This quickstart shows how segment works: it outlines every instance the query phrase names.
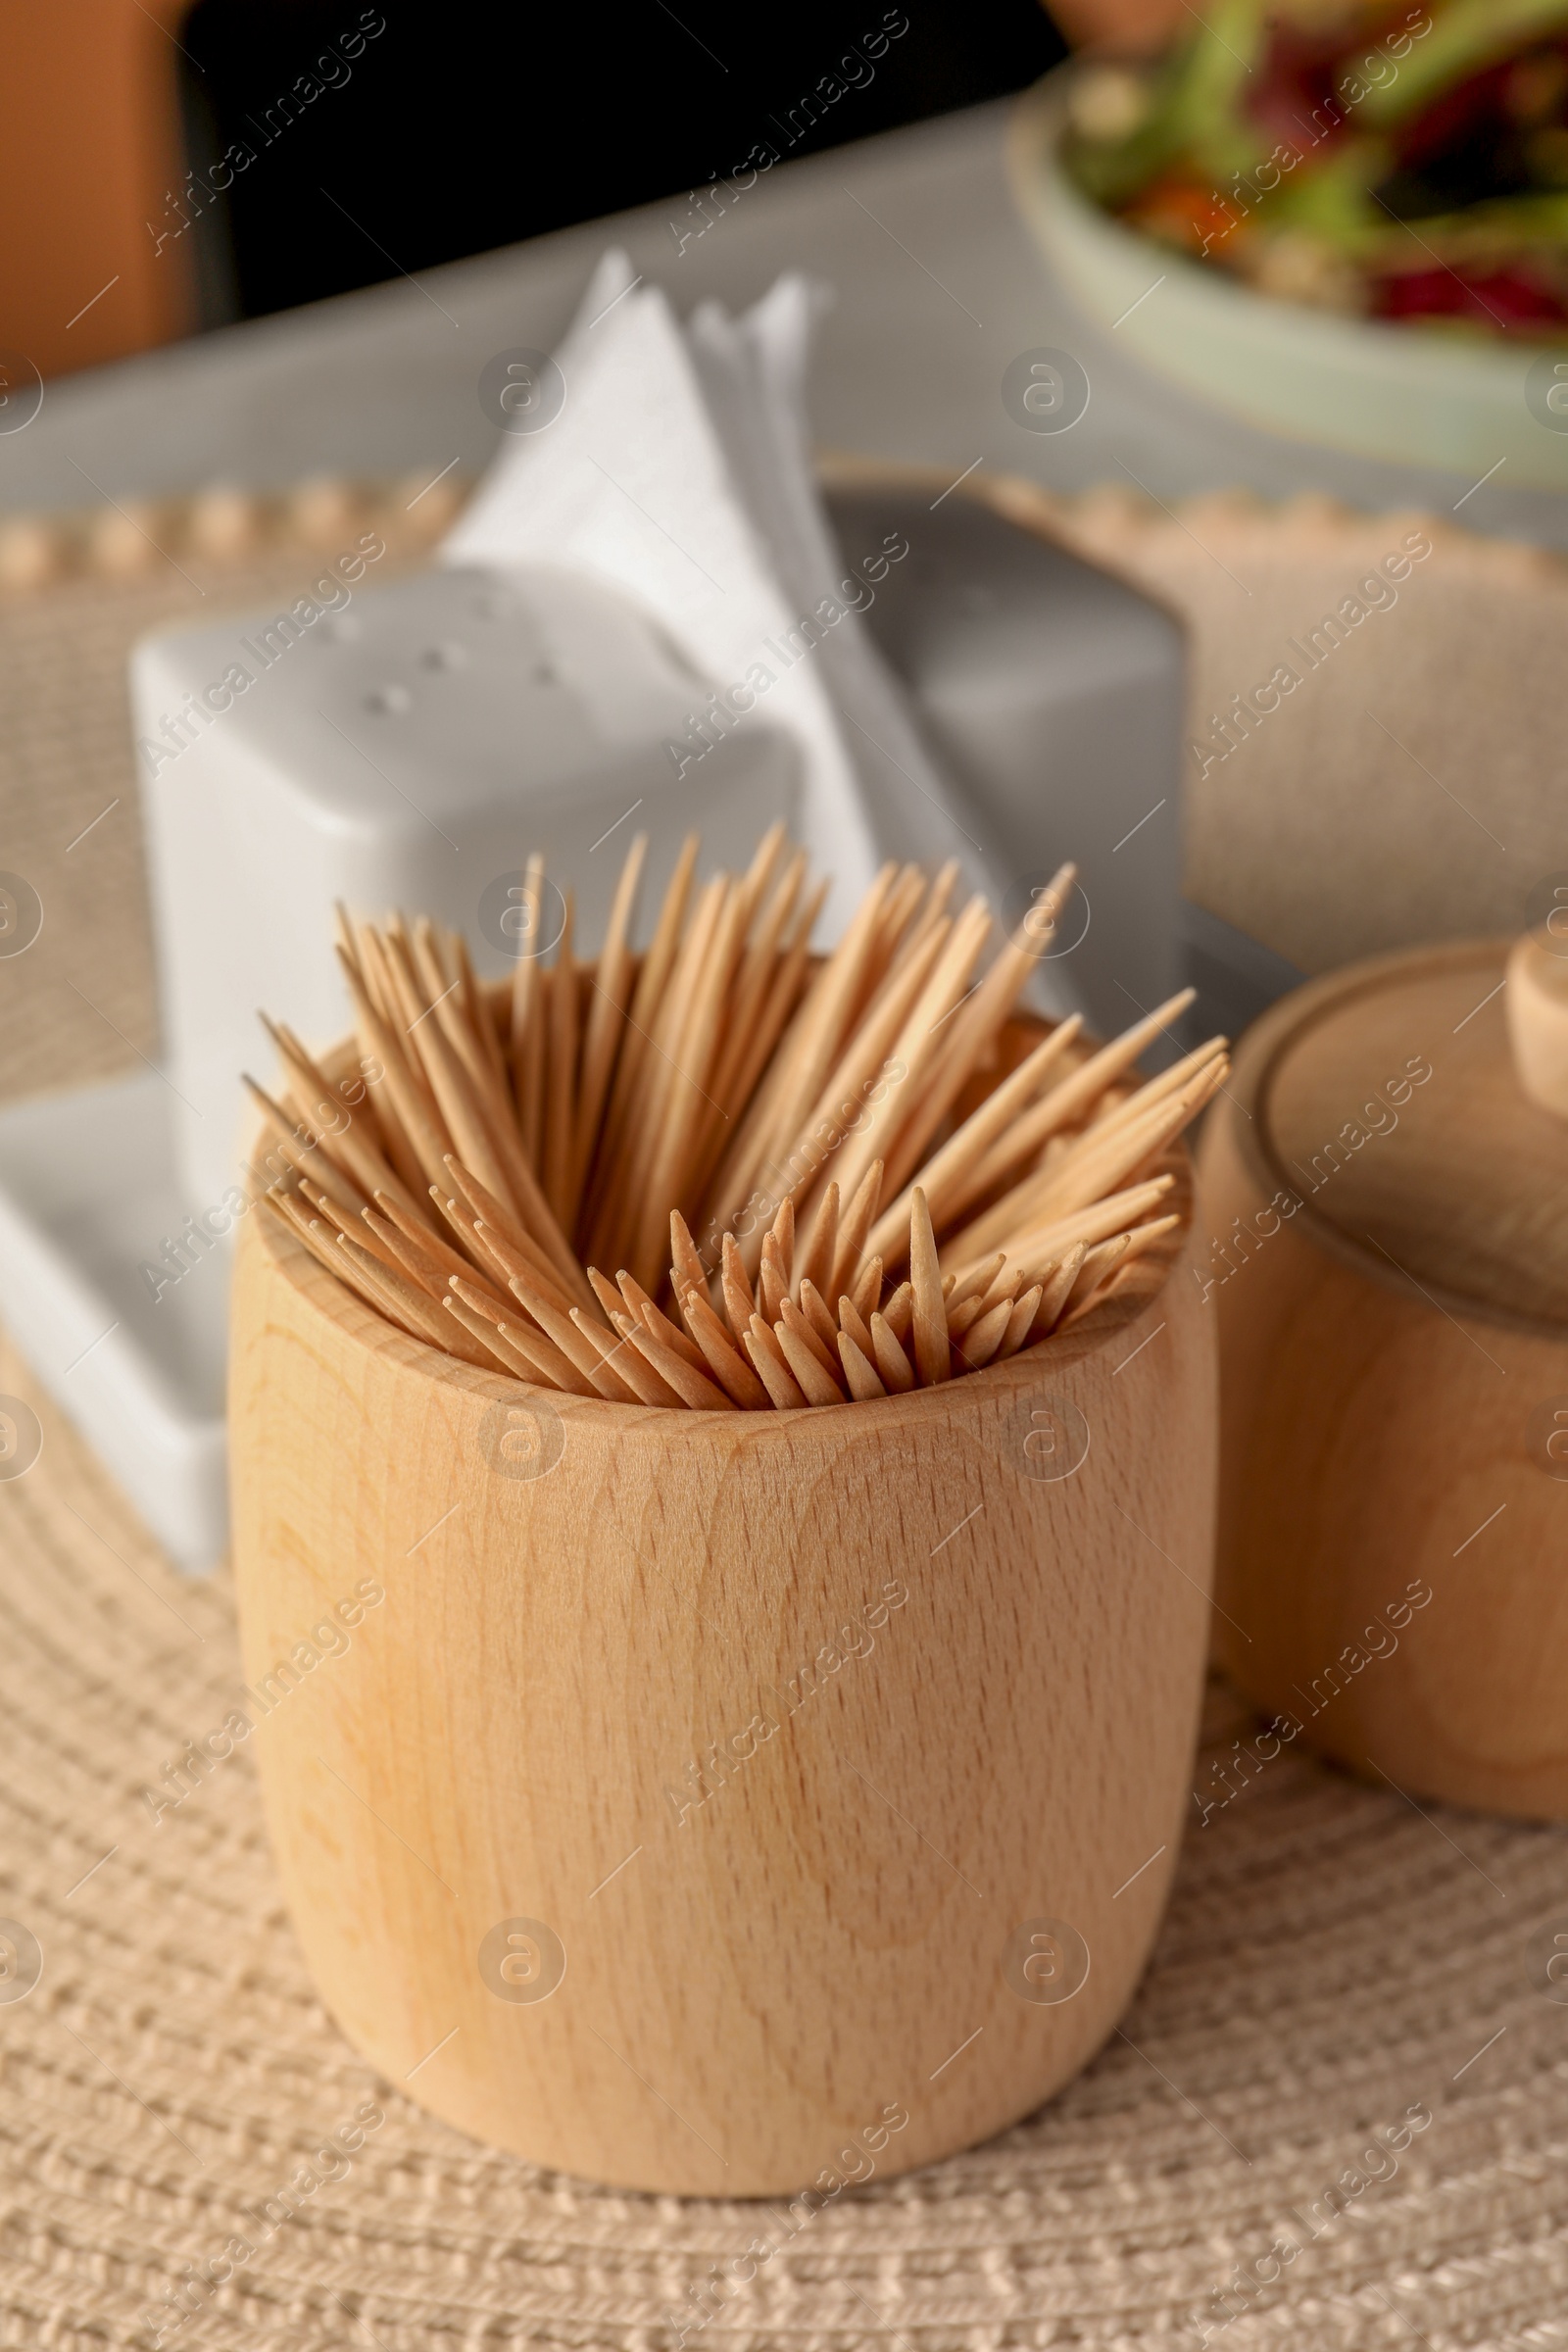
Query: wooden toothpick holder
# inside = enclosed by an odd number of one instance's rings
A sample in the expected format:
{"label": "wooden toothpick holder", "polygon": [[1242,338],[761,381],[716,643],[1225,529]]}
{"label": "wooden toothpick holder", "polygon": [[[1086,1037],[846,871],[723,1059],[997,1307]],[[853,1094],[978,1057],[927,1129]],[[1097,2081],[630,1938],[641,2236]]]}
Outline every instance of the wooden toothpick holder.
{"label": "wooden toothpick holder", "polygon": [[790,1413],[681,1413],[543,1395],[448,1359],[378,1321],[270,1220],[248,1216],[238,1256],[230,1389],[236,1580],[268,1817],[290,1909],[321,1994],[353,2043],[394,2082],[449,2123],[538,2162],[637,2189],[755,2196],[894,2175],[981,2139],[1030,2112],[1098,2049],[1136,1985],[1162,1912],[1185,1812],[1207,1630],[1215,1435],[1213,1325],[1183,1263],[1155,1298],[1113,1299],[1067,1333],[1000,1366],[897,1399]]}

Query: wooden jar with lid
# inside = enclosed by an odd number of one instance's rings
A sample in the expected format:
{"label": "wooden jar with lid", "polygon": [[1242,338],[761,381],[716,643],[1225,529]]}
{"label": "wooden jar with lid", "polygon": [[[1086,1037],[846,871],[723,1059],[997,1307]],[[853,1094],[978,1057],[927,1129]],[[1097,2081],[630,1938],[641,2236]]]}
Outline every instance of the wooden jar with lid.
{"label": "wooden jar with lid", "polygon": [[1568,1005],[1540,943],[1478,942],[1382,957],[1334,974],[1285,999],[1250,1031],[1204,1134],[1196,1278],[1220,1330],[1223,1427],[1215,1637],[1225,1667],[1258,1707],[1356,1773],[1408,1792],[1533,1818],[1568,1817],[1568,1124],[1525,1090],[1509,1046],[1514,1025],[1523,1075],[1550,1098],[1552,1004]]}

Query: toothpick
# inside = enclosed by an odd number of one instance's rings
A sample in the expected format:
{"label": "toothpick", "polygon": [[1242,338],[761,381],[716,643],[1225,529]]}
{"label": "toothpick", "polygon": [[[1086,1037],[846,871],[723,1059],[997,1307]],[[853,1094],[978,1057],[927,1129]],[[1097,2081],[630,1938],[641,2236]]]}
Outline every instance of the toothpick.
{"label": "toothpick", "polygon": [[622,1254],[613,1227],[613,1207],[624,1163],[627,1135],[637,1107],[643,1074],[653,1047],[652,1032],[680,945],[680,932],[699,848],[697,835],[686,836],[662,900],[652,943],[642,960],[603,1120],[592,1192],[584,1225],[592,1255],[614,1262]]}
{"label": "toothpick", "polygon": [[682,1310],[693,1338],[701,1348],[713,1377],[737,1404],[746,1409],[767,1409],[773,1401],[748,1361],[723,1328],[715,1312],[699,1290],[691,1289],[682,1294]]}
{"label": "toothpick", "polygon": [[1069,1246],[1057,1266],[1047,1275],[1043,1269],[1043,1293],[1033,1329],[1038,1333],[1045,1334],[1055,1328],[1087,1254],[1088,1245],[1080,1241]]}
{"label": "toothpick", "polygon": [[658,1368],[644,1356],[636,1344],[636,1330],[629,1317],[617,1317],[614,1336],[590,1323],[579,1309],[572,1309],[572,1321],[601,1358],[601,1370],[628,1388],[638,1402],[670,1408],[685,1406],[680,1393],[662,1377]]}
{"label": "toothpick", "polygon": [[[808,1404],[815,1406],[836,1404],[846,1400],[837,1380],[821,1361],[803,1334],[803,1326],[781,1320],[774,1326],[774,1334],[788,1365]],[[785,1302],[798,1317],[799,1309],[793,1309],[793,1302]]]}
{"label": "toothpick", "polygon": [[640,832],[633,840],[618,879],[597,967],[587,967],[588,1002],[571,1154],[572,1223],[580,1213],[582,1189],[590,1169],[636,979],[636,966],[628,942],[649,836]]}
{"label": "toothpick", "polygon": [[514,1205],[499,1198],[453,1155],[446,1156],[445,1173],[489,1236],[501,1238],[529,1266],[528,1278],[548,1296],[559,1298],[564,1307],[573,1301],[591,1308],[595,1302],[587,1278],[573,1259],[564,1269],[559,1254],[551,1251],[530,1234],[515,1212]]}
{"label": "toothpick", "polygon": [[937,1252],[925,1192],[916,1186],[911,1200],[910,1281],[913,1293],[913,1327],[916,1363],[922,1385],[933,1386],[951,1377],[951,1353]]}
{"label": "toothpick", "polygon": [[787,1196],[780,1204],[771,1229],[771,1235],[777,1250],[780,1274],[786,1289],[791,1287],[794,1268],[796,1223],[793,1200]]}
{"label": "toothpick", "polygon": [[1015,1263],[1040,1269],[1048,1256],[1054,1262],[1062,1245],[1081,1239],[1093,1244],[1133,1222],[1168,1194],[1175,1179],[1166,1173],[1112,1193],[1083,1208],[1040,1221],[1037,1192],[1024,1190],[1016,1207],[985,1217],[953,1237],[943,1249],[953,1270],[964,1275],[981,1260],[975,1255],[976,1246],[1003,1240]]}
{"label": "toothpick", "polygon": [[858,1401],[868,1401],[887,1396],[887,1388],[865,1353],[846,1330],[839,1337],[839,1349],[845,1377],[853,1398]]}
{"label": "toothpick", "polygon": [[1043,1295],[1042,1285],[1037,1283],[1013,1302],[1004,1334],[993,1360],[1004,1360],[1019,1350],[1029,1337],[1037,1318]]}
{"label": "toothpick", "polygon": [[957,1352],[964,1364],[971,1370],[983,1368],[995,1355],[1009,1328],[1013,1301],[1007,1298],[986,1312],[981,1314],[957,1347]]}
{"label": "toothpick", "polygon": [[520,951],[514,965],[511,992],[510,1050],[521,1143],[536,1175],[540,1164],[540,1139],[542,1127],[543,1024],[539,1007],[541,969],[539,955],[542,916],[544,860],[536,851],[527,859],[518,911],[526,926],[516,943]]}
{"label": "toothpick", "polygon": [[334,1278],[349,1281],[351,1287],[370,1306],[376,1303],[367,1292],[362,1292],[353,1270],[346,1266],[327,1229],[319,1218],[308,1218],[293,1195],[279,1188],[257,1195],[261,1204]]}
{"label": "toothpick", "polygon": [[759,1271],[758,1296],[764,1315],[777,1322],[782,1301],[788,1295],[788,1282],[781,1263],[778,1242],[775,1234],[769,1233],[764,1239],[760,1265]]}
{"label": "toothpick", "polygon": [[972,1297],[956,1307],[949,1305],[948,1328],[950,1343],[956,1347],[988,1310],[980,1297]]}
{"label": "toothpick", "polygon": [[1050,923],[1037,924],[1038,908],[1025,917],[1011,941],[1004,946],[981,983],[934,1027],[941,1043],[920,1094],[904,1124],[895,1152],[890,1155],[889,1183],[897,1190],[910,1176],[970,1074],[986,1057],[1054,933],[1054,915],[1071,891],[1077,869],[1069,862],[1061,865],[1047,890],[1044,905],[1053,910]]}
{"label": "toothpick", "polygon": [[492,1325],[514,1353],[531,1368],[521,1376],[538,1380],[568,1393],[587,1396],[599,1394],[541,1330],[523,1330],[502,1301],[481,1282],[455,1275],[446,1294],[447,1303],[455,1299],[466,1311]]}
{"label": "toothpick", "polygon": [[991,1257],[978,1261],[955,1279],[953,1288],[947,1292],[946,1300],[950,1321],[954,1313],[967,1300],[980,1298],[1006,1264],[1005,1254],[999,1251]]}
{"label": "toothpick", "polygon": [[645,1320],[641,1328],[633,1330],[630,1336],[635,1346],[687,1406],[693,1409],[732,1412],[738,1408],[731,1396],[703,1371],[696,1369],[672,1348],[663,1344],[662,1336]]}
{"label": "toothpick", "polygon": [[[1057,1025],[997,1089],[978,1106],[920,1172],[920,1181],[932,1209],[933,1223],[940,1228],[956,1205],[961,1184],[1023,1108],[1035,1098],[1054,1064],[1076,1041],[1082,1027],[1081,1016],[1074,1014]],[[909,1193],[907,1189],[877,1222],[869,1242],[893,1266],[906,1262],[908,1246]]]}
{"label": "toothpick", "polygon": [[756,1309],[756,1302],[739,1250],[733,1236],[726,1234],[723,1238],[721,1256],[721,1283],[726,1312],[737,1340],[743,1339]]}
{"label": "toothpick", "polygon": [[1102,1281],[1127,1253],[1128,1239],[1127,1235],[1118,1235],[1087,1251],[1068,1297],[1061,1318],[1062,1325],[1073,1322],[1098,1301],[1096,1295]]}
{"label": "toothpick", "polygon": [[833,1316],[821,1295],[814,1284],[808,1280],[802,1284],[799,1311],[831,1352],[836,1343],[836,1324]]}
{"label": "toothpick", "polygon": [[840,1197],[837,1183],[829,1183],[813,1220],[808,1239],[799,1257],[792,1287],[798,1301],[808,1282],[819,1292],[831,1283],[838,1236]]}
{"label": "toothpick", "polygon": [[678,1298],[689,1288],[696,1287],[706,1298],[708,1285],[707,1272],[684,1218],[677,1208],[670,1211],[670,1257],[672,1284]]}
{"label": "toothpick", "polygon": [[[775,824],[739,877],[719,873],[696,889],[697,839],[682,845],[646,955],[633,954],[630,929],[647,839],[635,839],[620,872],[598,964],[576,963],[570,901],[553,969],[529,955],[498,988],[480,986],[463,937],[423,916],[362,924],[338,908],[337,939],[366,1084],[354,1105],[290,1029],[268,1023],[283,1071],[276,1099],[248,1081],[266,1122],[269,1209],[336,1279],[398,1330],[483,1368],[592,1397],[663,1409],[770,1410],[876,1399],[1004,1360],[1116,1298],[1130,1308],[1166,1279],[1183,1218],[1169,1207],[1174,1141],[1226,1078],[1226,1048],[1214,1038],[1152,1078],[1138,1077],[1137,1054],[1191,1000],[1184,991],[1100,1050],[1086,1051],[1075,1015],[1030,1045],[1006,1026],[1049,935],[1027,924],[980,969],[992,916],[978,898],[954,916],[955,860],[929,883],[914,864],[883,866],[835,949],[807,969],[822,893]],[[544,862],[532,855],[522,888],[537,941]],[[884,1265],[908,1274],[882,1303]],[[1052,887],[1059,905],[1074,879],[1065,866]],[[617,1288],[596,1269],[625,1263]]]}
{"label": "toothpick", "polygon": [[1128,1229],[1127,1236],[1129,1257],[1141,1256],[1167,1235],[1179,1229],[1183,1220],[1173,1212],[1161,1218],[1146,1222]]}
{"label": "toothpick", "polygon": [[[417,1084],[402,1044],[369,1002],[356,972],[340,952],[340,957],[355,1007],[357,1030],[364,1054],[381,1064],[385,1099],[381,1108],[384,1121],[388,1118],[395,1122],[395,1131],[427,1183],[439,1180],[443,1156],[453,1148],[451,1136],[443,1131],[439,1112],[428,1099],[421,1080]],[[393,1131],[388,1131],[389,1148],[394,1145]],[[400,1161],[400,1173],[407,1174]]]}
{"label": "toothpick", "polygon": [[883,1264],[880,1256],[873,1256],[865,1261],[856,1281],[851,1295],[857,1310],[864,1317],[868,1317],[880,1301],[883,1283]]}
{"label": "toothpick", "polygon": [[482,1277],[492,1289],[499,1283],[503,1291],[509,1291],[514,1277],[539,1294],[561,1314],[569,1314],[576,1302],[560,1288],[494,1224],[470,1214],[466,1203],[450,1197],[442,1203],[451,1224],[472,1249]]}
{"label": "toothpick", "polygon": [[[770,1155],[782,1163],[838,1053],[851,1006],[873,946],[876,923],[895,869],[886,865],[875,879],[840,942],[821,966],[778,1048],[772,1074],[722,1163],[710,1200],[725,1227],[731,1225],[755,1186],[758,1172]],[[742,1246],[750,1266],[757,1261]]]}
{"label": "toothpick", "polygon": [[[837,1157],[853,1131],[861,1133],[869,1119],[883,1121],[882,1133],[894,1118],[889,1097],[907,1082],[907,1066],[897,1058],[898,1042],[948,945],[953,926],[945,920],[936,925],[912,957],[894,966],[856,1021],[835,1063],[785,1149],[775,1154],[791,1169],[797,1189],[804,1197],[818,1180],[839,1179],[845,1163]],[[855,1182],[845,1174],[840,1188]]]}
{"label": "toothpick", "polygon": [[688,1196],[691,1166],[714,1105],[707,1082],[711,1072],[725,1002],[743,937],[746,910],[742,891],[732,886],[717,891],[710,929],[701,939],[674,1055],[666,1104],[639,1227],[640,1262],[657,1281],[669,1199]]}
{"label": "toothpick", "polygon": [[789,1367],[778,1341],[760,1315],[754,1315],[745,1335],[745,1344],[754,1367],[778,1409],[799,1409],[806,1405],[807,1397]]}
{"label": "toothpick", "polygon": [[613,1401],[636,1401],[635,1393],[626,1382],[605,1364],[589,1333],[592,1327],[580,1329],[575,1319],[580,1310],[563,1313],[523,1279],[514,1273],[509,1286],[528,1314],[572,1365],[602,1396]]}
{"label": "toothpick", "polygon": [[908,1333],[913,1319],[913,1285],[906,1280],[895,1291],[882,1311],[889,1328],[902,1343]]}
{"label": "toothpick", "polygon": [[1158,1155],[1176,1138],[1218,1090],[1229,1070],[1229,1061],[1221,1056],[1175,1096],[1152,1106],[1134,1122],[1116,1126],[1102,1140],[1087,1136],[1045,1185],[1033,1205],[1040,1218],[1068,1214],[1094,1201],[1102,1193],[1118,1186]]}
{"label": "toothpick", "polygon": [[479,1039],[491,1084],[510,1110],[510,1068],[498,1021],[498,1010],[488,991],[480,985],[474,970],[466,942],[461,933],[448,933],[448,957],[460,980],[459,1000],[466,1019]]}
{"label": "toothpick", "polygon": [[546,1114],[544,1142],[544,1193],[552,1213],[564,1231],[572,1221],[575,1207],[573,1108],[576,1100],[579,1022],[578,980],[573,957],[574,893],[566,891],[564,923],[552,972],[550,1017],[547,1045]]}
{"label": "toothpick", "polygon": [[407,1278],[437,1303],[445,1297],[447,1273],[430,1250],[411,1240],[383,1215],[368,1206],[362,1212],[362,1221],[383,1252],[388,1254]]}
{"label": "toothpick", "polygon": [[866,1103],[867,1116],[843,1145],[834,1171],[846,1193],[853,1190],[874,1157],[892,1158],[906,1122],[913,1116],[933,1062],[939,1052],[939,1024],[950,1008],[961,1001],[991,927],[991,916],[983,901],[975,897],[957,919],[929,978],[917,998],[893,1046],[890,1061],[903,1074],[890,1084],[881,1102]]}
{"label": "toothpick", "polygon": [[793,915],[807,872],[807,853],[797,851],[748,942],[729,1009],[728,1035],[713,1065],[707,1128],[696,1155],[692,1175],[693,1188],[701,1193],[710,1180],[714,1162],[734,1132],[736,1112],[745,1104],[794,1004],[774,997],[784,935]]}
{"label": "toothpick", "polygon": [[342,1204],[350,1216],[356,1218],[365,1200],[347,1172],[334,1165],[318,1142],[308,1147],[298,1140],[295,1131],[301,1121],[289,1118],[288,1111],[246,1074],[241,1081],[265,1114],[276,1140],[276,1148],[289,1166],[305,1175],[314,1174],[329,1197]]}
{"label": "toothpick", "polygon": [[853,1286],[860,1269],[872,1222],[875,1218],[884,1177],[884,1163],[878,1158],[871,1165],[840,1217],[834,1260],[829,1282],[829,1295],[836,1297]]}
{"label": "toothpick", "polygon": [[[460,1006],[455,991],[461,984],[461,943],[456,944],[452,958],[460,963],[460,976],[446,992],[431,999],[430,1018],[440,1029],[442,1039],[465,1082],[464,1099],[506,1177],[506,1194],[522,1203],[525,1211],[537,1189],[533,1171],[523,1148],[503,1074],[498,1070],[499,1054],[493,1057]],[[442,967],[436,956],[433,927],[423,922],[416,930],[415,951],[428,984],[442,979]]]}
{"label": "toothpick", "polygon": [[982,1309],[987,1311],[1004,1298],[1010,1302],[1016,1297],[1022,1278],[1018,1266],[1004,1264],[997,1272],[981,1297]]}
{"label": "toothpick", "polygon": [[[367,1199],[378,1189],[402,1192],[403,1186],[376,1144],[373,1114],[368,1114],[368,1091],[361,1078],[361,1103],[351,1106],[289,1028],[273,1023],[263,1012],[260,1016],[299,1093],[307,1120],[320,1136],[324,1150],[343,1166]],[[340,1127],[327,1128],[321,1114],[329,1107],[342,1118]]]}
{"label": "toothpick", "polygon": [[[760,1012],[743,1046],[738,1067],[715,1094],[719,1106],[729,1114],[715,1129],[703,1167],[703,1208],[713,1224],[728,1223],[747,1198],[726,1174],[736,1153],[755,1175],[766,1131],[766,1113],[781,1057],[774,1049],[801,1009],[806,992],[811,936],[827,894],[826,883],[817,886],[794,922],[782,953],[774,965]],[[718,1175],[711,1173],[714,1159],[719,1159]]]}
{"label": "toothpick", "polygon": [[627,1270],[622,1269],[617,1277],[620,1294],[633,1320],[647,1327],[659,1344],[683,1358],[695,1371],[704,1372],[706,1368],[696,1345],[664,1315],[650,1296]]}
{"label": "toothpick", "polygon": [[447,1347],[447,1337],[437,1310],[427,1298],[384,1265],[369,1250],[347,1235],[339,1232],[336,1247],[346,1254],[364,1284],[368,1285],[371,1295],[383,1302],[383,1308],[413,1335],[438,1348]]}
{"label": "toothpick", "polygon": [[[488,1281],[494,1275],[498,1263],[495,1233],[483,1229],[465,1201],[457,1199],[451,1191],[431,1186],[430,1196],[448,1228],[471,1261],[471,1268],[478,1270]],[[519,1257],[518,1264],[531,1274],[529,1263]]]}
{"label": "toothpick", "polygon": [[431,1257],[447,1277],[457,1273],[468,1278],[476,1277],[474,1262],[454,1250],[429,1216],[410,1210],[389,1195],[377,1194],[375,1208],[404,1238],[406,1243]]}
{"label": "toothpick", "polygon": [[1032,1109],[1005,1131],[957,1185],[945,1212],[950,1220],[982,1198],[1038,1152],[1048,1138],[1080,1121],[1107,1087],[1131,1067],[1145,1049],[1192,1003],[1195,992],[1189,988],[1177,993],[1053,1087]]}
{"label": "toothpick", "polygon": [[881,1313],[872,1313],[869,1324],[876,1366],[890,1393],[907,1393],[915,1386],[915,1375],[901,1343]]}
{"label": "toothpick", "polygon": [[[783,1334],[789,1333],[815,1357],[820,1367],[832,1377],[836,1377],[836,1331],[825,1339],[787,1295],[781,1302],[781,1313],[773,1328],[782,1345]],[[785,1352],[792,1369],[796,1369],[794,1355],[786,1348]]]}

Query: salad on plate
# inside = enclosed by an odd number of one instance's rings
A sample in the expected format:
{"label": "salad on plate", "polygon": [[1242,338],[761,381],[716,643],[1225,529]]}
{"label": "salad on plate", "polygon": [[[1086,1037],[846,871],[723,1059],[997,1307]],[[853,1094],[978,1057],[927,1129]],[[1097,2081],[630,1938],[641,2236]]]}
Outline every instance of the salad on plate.
{"label": "salad on plate", "polygon": [[1080,191],[1126,225],[1272,296],[1341,313],[1445,329],[1468,337],[1568,341],[1568,0],[1212,0],[1177,47],[1153,65],[1087,64],[1074,77],[1060,160]]}

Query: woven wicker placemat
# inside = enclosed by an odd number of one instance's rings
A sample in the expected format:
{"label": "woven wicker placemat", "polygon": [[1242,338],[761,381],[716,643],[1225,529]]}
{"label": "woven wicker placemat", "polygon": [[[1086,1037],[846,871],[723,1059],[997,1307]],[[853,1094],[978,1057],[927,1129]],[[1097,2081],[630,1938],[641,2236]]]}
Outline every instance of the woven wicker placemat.
{"label": "woven wicker placemat", "polygon": [[[235,2264],[166,2345],[417,2352],[505,2343],[659,2349],[685,2341],[720,2352],[937,2352],[1053,2345],[1246,2347],[1568,2346],[1568,2010],[1531,1984],[1530,1936],[1568,1904],[1568,1838],[1411,1803],[1270,1747],[1217,1690],[1173,1904],[1139,1997],[1097,2062],[1052,2105],[992,2143],[905,2180],[850,2189],[801,2229],[773,2206],[636,2197],[547,2173],[466,2140],[358,2060],[318,2004],[281,1904],[261,1820],[253,1734],[180,1802],[152,1817],[183,1751],[242,1704],[229,1586],[176,1581],[67,1425],[34,1394],[46,1444],[28,1476],[0,1486],[0,1718],[6,1726],[0,1910],[37,1939],[43,1974],[24,2000],[0,2006],[6,2195],[2,2341],[88,2352],[159,2340],[145,2316],[215,2256]],[[349,2160],[317,2152],[368,2106],[382,2119]],[[32,1395],[16,1358],[0,1355],[0,1388]]]}
{"label": "woven wicker placemat", "polygon": [[[463,2139],[355,2057],[317,2002],[282,1907],[262,1826],[254,1760],[264,1724],[175,1805],[181,1756],[241,1703],[230,1587],[176,1580],[109,1480],[11,1352],[0,1348],[0,1391],[29,1399],[45,1430],[36,1465],[0,1485],[0,2130],[5,2145],[0,2342],[88,2352],[122,2346],[435,2352],[503,2343],[721,2352],[1011,2352],[1012,2347],[1568,2347],[1568,2012],[1539,1977],[1542,1928],[1568,1924],[1568,1835],[1417,1806],[1392,1788],[1362,1788],[1273,1742],[1215,1686],[1173,1903],[1139,1997],[1096,2062],[1054,2102],[1002,2138],[909,2179],[848,2188],[802,2228],[774,2206],[634,2197],[546,2173]],[[70,546],[0,601],[0,862],[35,879],[47,928],[28,955],[0,963],[0,1089],[76,1082],[152,1049],[151,1003],[120,664],[136,630],[197,602],[163,562],[115,579]],[[118,537],[120,563],[141,564],[129,533],[152,529],[190,577],[236,606],[308,585],[312,551],[296,514],[268,509],[237,557],[200,557],[190,514],[140,517]],[[355,495],[400,564],[417,560],[433,523],[396,494]],[[332,552],[331,500],[301,508]]]}

